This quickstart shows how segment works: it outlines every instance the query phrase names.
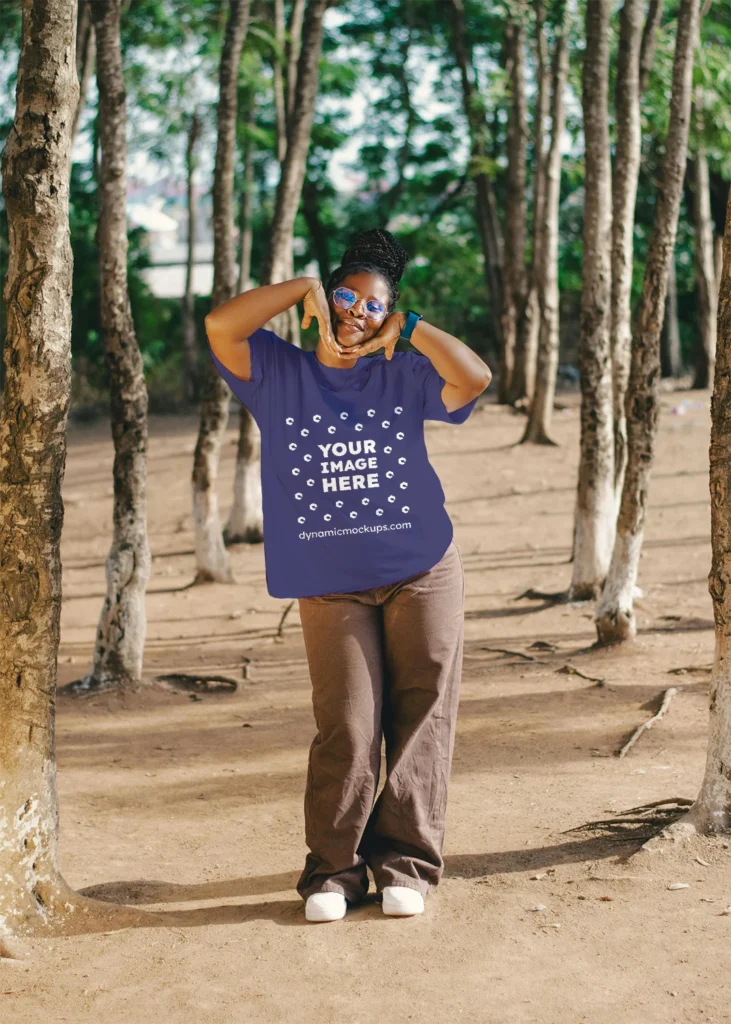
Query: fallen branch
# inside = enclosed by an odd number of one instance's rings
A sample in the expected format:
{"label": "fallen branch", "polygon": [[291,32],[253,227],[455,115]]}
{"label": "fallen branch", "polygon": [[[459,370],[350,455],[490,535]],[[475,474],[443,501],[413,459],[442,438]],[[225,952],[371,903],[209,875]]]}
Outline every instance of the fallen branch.
{"label": "fallen branch", "polygon": [[712,672],[712,666],[686,666],[668,670],[668,674],[679,675],[683,675],[694,672],[707,673]]}
{"label": "fallen branch", "polygon": [[281,617],[275,636],[277,638],[283,638],[283,628],[286,617],[295,603],[293,599],[285,608]]}
{"label": "fallen branch", "polygon": [[537,659],[530,655],[522,653],[523,652],[506,649],[483,646],[480,649],[493,653],[500,653],[509,656],[516,656],[528,661],[536,661]]}
{"label": "fallen branch", "polygon": [[593,677],[582,672],[573,666],[567,664],[556,670],[557,674],[575,675],[599,685],[605,686],[606,682],[603,678]]}
{"label": "fallen branch", "polygon": [[643,733],[647,731],[666,714],[673,696],[682,688],[676,687],[671,687],[664,691],[660,707],[656,713],[636,729],[625,744],[617,753],[617,757],[624,757],[640,738]]}
{"label": "fallen branch", "polygon": [[565,603],[568,599],[568,591],[550,592],[543,592],[530,588],[513,599],[517,601],[522,599],[544,601],[554,603]]}

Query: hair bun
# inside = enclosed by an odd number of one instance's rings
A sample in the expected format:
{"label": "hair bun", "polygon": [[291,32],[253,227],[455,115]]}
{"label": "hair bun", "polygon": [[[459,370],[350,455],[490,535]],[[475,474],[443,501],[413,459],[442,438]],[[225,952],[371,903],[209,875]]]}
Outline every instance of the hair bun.
{"label": "hair bun", "polygon": [[343,267],[358,263],[370,264],[382,270],[394,284],[398,283],[403,273],[407,263],[411,258],[397,240],[389,231],[379,228],[375,228],[360,233],[345,252],[341,262]]}

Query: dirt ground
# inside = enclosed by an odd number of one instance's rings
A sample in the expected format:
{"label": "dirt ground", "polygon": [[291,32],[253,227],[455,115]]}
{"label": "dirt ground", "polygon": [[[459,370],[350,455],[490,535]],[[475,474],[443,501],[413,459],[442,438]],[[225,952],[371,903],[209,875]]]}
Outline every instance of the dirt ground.
{"label": "dirt ground", "polygon": [[[371,1022],[510,1024],[725,1024],[730,1020],[731,900],[729,843],[707,840],[627,857],[631,844],[566,830],[650,801],[696,795],[703,774],[713,630],[707,575],[710,565],[708,481],[709,394],[685,392],[663,394],[660,443],[641,567],[638,640],[626,649],[586,652],[594,637],[591,608],[516,598],[530,587],[554,592],[567,586],[578,445],[578,400],[572,395],[555,420],[556,448],[516,447],[525,419],[483,400],[465,425],[427,424],[427,447],[443,483],[466,571],[465,653],[459,721],[448,808],[444,878],[416,919],[386,919],[373,896],[336,924],[308,924],[295,886],[305,855],[302,808],[308,748],[314,734],[306,661],[296,601],[278,631],[287,602],[267,596],[262,546],[239,546],[231,552],[237,584],[188,588],[194,568],[190,486],[196,417],[157,417],[151,422],[149,527],[154,569],[149,586],[146,673],[216,671],[240,680],[237,693],[202,696],[156,690],[123,701],[99,696],[72,699],[62,688],[87,671],[104,591],[104,567],[111,536],[112,441],[106,423],[71,426],[64,492],[63,597],[57,736],[61,871],[74,888],[166,914],[162,925],[41,940],[26,959],[2,963],[0,1018],[8,1024],[55,1022],[122,1024],[365,1024]],[[653,713],[659,693],[680,685],[666,717],[623,759],[613,755],[632,730]],[[237,420],[232,412],[218,490],[226,513],[232,490]]]}

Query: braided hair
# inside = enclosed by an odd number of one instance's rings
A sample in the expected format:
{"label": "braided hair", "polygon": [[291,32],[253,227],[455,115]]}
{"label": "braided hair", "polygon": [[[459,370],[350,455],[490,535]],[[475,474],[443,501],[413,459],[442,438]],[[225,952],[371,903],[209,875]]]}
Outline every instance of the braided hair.
{"label": "braided hair", "polygon": [[342,257],[341,265],[330,274],[325,290],[329,302],[331,294],[348,275],[363,271],[379,275],[387,283],[389,296],[388,315],[392,312],[399,297],[398,284],[407,263],[411,257],[389,231],[379,228],[374,228],[360,233],[353,241]]}

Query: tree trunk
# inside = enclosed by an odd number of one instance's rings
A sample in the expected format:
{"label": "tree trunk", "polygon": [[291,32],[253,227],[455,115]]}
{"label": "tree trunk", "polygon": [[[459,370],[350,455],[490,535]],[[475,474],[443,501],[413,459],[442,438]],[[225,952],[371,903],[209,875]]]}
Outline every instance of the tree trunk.
{"label": "tree trunk", "polygon": [[[296,93],[291,125],[282,172],[277,190],[270,240],[262,270],[261,284],[277,283],[288,279],[292,265],[292,243],[294,223],[301,196],[319,78],[319,63],[322,49],[323,17],[328,4],[326,0],[310,0],[305,12],[302,36],[302,47],[298,64]],[[273,321],[272,329],[278,330]]]}
{"label": "tree trunk", "polygon": [[200,375],[195,317],[195,303],[193,281],[195,258],[195,245],[197,218],[194,178],[196,163],[195,151],[201,128],[199,112],[196,107],[190,120],[186,157],[188,228],[188,237],[185,291],[182,310],[184,361],[185,373],[184,382],[186,402],[191,404],[199,399],[198,386]]}
{"label": "tree trunk", "polygon": [[537,357],[541,319],[537,275],[544,258],[546,172],[545,133],[546,120],[549,114],[550,95],[548,77],[549,73],[545,27],[545,9],[543,0],[536,0],[535,7],[536,29],[535,51],[537,94],[534,119],[532,252],[527,272],[527,294],[524,306],[523,316],[519,319],[517,350],[522,354],[516,370],[516,390],[522,391],[529,409],[534,397],[536,385]]}
{"label": "tree trunk", "polygon": [[640,95],[640,63],[643,34],[644,0],[625,0],[620,17],[620,32],[616,82],[616,146],[614,167],[612,209],[611,336],[614,430],[614,488],[616,508],[620,498],[627,457],[627,433],[625,409],[625,398],[629,376],[631,340],[631,295],[633,264],[633,243],[635,211],[641,152]]}
{"label": "tree trunk", "polygon": [[559,209],[561,168],[561,146],[565,125],[565,95],[568,72],[568,28],[567,17],[565,13],[563,23],[558,29],[553,59],[551,97],[551,138],[546,167],[546,185],[540,258],[536,264],[536,277],[539,308],[539,332],[535,394],[531,406],[523,443],[552,444],[550,429],[553,410],[559,352],[559,304],[558,271]]}
{"label": "tree trunk", "polygon": [[667,378],[677,378],[681,376],[682,372],[679,325],[677,307],[677,282],[674,255],[669,263],[665,309],[661,338],[661,376]]}
{"label": "tree trunk", "polygon": [[76,55],[77,71],[80,85],[78,102],[74,114],[72,129],[72,149],[78,133],[81,119],[85,106],[89,82],[94,68],[96,45],[95,35],[91,12],[90,0],[82,0],[79,4],[78,19],[76,37]]}
{"label": "tree trunk", "polygon": [[305,0],[293,0],[285,45],[287,99],[286,103],[287,121],[287,137],[291,130],[291,119],[294,111],[296,94],[298,64],[302,45],[302,33],[305,5]]}
{"label": "tree trunk", "polygon": [[693,162],[693,214],[695,234],[694,253],[698,302],[698,340],[696,352],[696,363],[693,387],[697,389],[710,387],[713,380],[716,343],[717,293],[714,252],[713,227],[711,217],[708,163],[705,151],[699,149]]}
{"label": "tree trunk", "polygon": [[107,592],[99,620],[92,667],[79,684],[80,689],[134,686],[140,684],[147,627],[145,597],[151,566],[147,532],[147,499],[148,399],[141,355],[136,339],[127,285],[126,160],[126,98],[120,46],[121,0],[98,0],[92,8],[98,50],[97,69],[101,139],[98,239],[100,263],[101,321],[110,391],[111,424],[115,453],[113,472],[114,489],[112,545],[106,562]]}
{"label": "tree trunk", "polygon": [[502,321],[503,289],[503,239],[492,182],[486,167],[488,151],[486,114],[482,98],[473,80],[474,76],[470,50],[467,41],[463,0],[452,0],[452,41],[455,59],[460,70],[465,112],[469,126],[471,152],[468,173],[474,180],[476,193],[476,219],[484,261],[484,269],[487,291],[491,306],[491,325],[497,351],[503,353]]}
{"label": "tree trunk", "polygon": [[302,210],[307,226],[318,267],[320,278],[323,282],[327,282],[331,272],[330,256],[328,246],[328,233],[320,220],[320,187],[318,181],[306,178],[303,187]]}
{"label": "tree trunk", "polygon": [[277,160],[281,166],[285,158],[287,146],[287,112],[285,106],[282,56],[284,52],[285,36],[284,0],[274,0],[274,23],[276,47],[273,51],[272,61],[273,81],[273,88],[275,103],[276,125]]}
{"label": "tree trunk", "polygon": [[511,243],[504,250],[504,280],[503,333],[504,353],[511,352],[512,371],[504,374],[501,368],[499,384],[505,400],[512,404],[525,401],[529,371],[526,365],[528,336],[526,332],[525,312],[528,290],[526,267],[526,164],[527,108],[525,89],[525,33],[522,23],[517,20],[508,23],[506,30],[510,87],[507,134],[507,168],[504,231]]}
{"label": "tree trunk", "polygon": [[244,165],[244,187],[240,199],[239,232],[240,236],[239,257],[239,268],[237,286],[237,295],[252,287],[251,278],[251,256],[253,236],[252,222],[254,189],[254,168],[252,135],[256,119],[256,94],[252,89],[248,110],[247,121],[242,158]]}
{"label": "tree trunk", "polygon": [[610,0],[594,0],[586,5],[586,46],[584,58],[582,99],[585,142],[585,183],[581,317],[579,348],[579,369],[581,377],[581,451],[577,494],[573,573],[569,595],[574,599],[590,599],[597,596],[605,579],[611,555],[615,525],[613,406],[610,333],[611,294],[611,238],[612,204],[608,100],[609,38]]}
{"label": "tree trunk", "polygon": [[600,643],[617,642],[632,638],[636,634],[633,600],[642,541],[650,476],[654,457],[658,410],[658,387],[660,375],[660,337],[666,294],[668,270],[674,251],[686,160],[690,113],[693,64],[698,17],[698,0],[679,0],[668,135],[665,144],[662,185],[657,198],[656,213],[648,248],[641,306],[633,338],[630,376],[627,400],[628,437],[628,457],[615,542],[608,578],[596,611],[597,632]]}
{"label": "tree trunk", "polygon": [[716,353],[714,387],[711,404],[710,478],[712,563],[709,579],[709,590],[713,603],[715,626],[715,654],[711,678],[709,735],[705,773],[698,797],[687,814],[675,825],[673,829],[710,833],[727,831],[731,826],[731,781],[728,767],[731,762],[731,195],[730,191],[723,246],[723,267],[720,282],[718,325],[718,347]]}
{"label": "tree trunk", "polygon": [[[277,192],[269,244],[262,269],[260,285],[265,285],[289,280],[294,276],[292,244],[295,217],[301,198],[319,78],[319,64],[322,47],[323,19],[329,0],[310,0],[305,12],[302,30],[302,42],[297,69],[294,104],[289,122],[290,129],[286,141],[286,150]],[[263,516],[261,502],[260,432],[257,424],[246,408],[242,405],[232,508],[224,533],[225,543],[258,542],[263,539]],[[270,326],[278,335],[291,343],[299,344],[299,317],[296,304],[270,320]]]}
{"label": "tree trunk", "polygon": [[[71,162],[73,113],[78,104],[79,86],[75,60],[76,5],[65,0],[23,0],[15,120],[2,153],[2,184],[8,219],[8,269],[2,294],[7,305],[6,380],[0,423],[0,684],[0,956],[14,956],[14,936],[93,930],[92,921],[114,916],[114,907],[74,893],[60,873],[57,854],[59,818],[55,750],[55,703],[62,592],[60,544],[64,513],[61,491],[65,469],[67,416],[70,402],[72,254],[69,238],[69,177]],[[119,909],[129,919],[139,915]]]}
{"label": "tree trunk", "polygon": [[[233,190],[238,91],[238,73],[241,53],[249,22],[250,0],[231,0],[220,64],[220,89],[217,113],[217,142],[213,190],[214,275],[211,308],[215,308],[234,296],[235,274],[233,235]],[[216,486],[221,447],[228,421],[231,390],[210,361],[204,376],[204,394],[201,406],[199,433],[195,451],[192,481],[196,560],[195,583],[211,581],[231,583],[233,578],[220,523]]]}

